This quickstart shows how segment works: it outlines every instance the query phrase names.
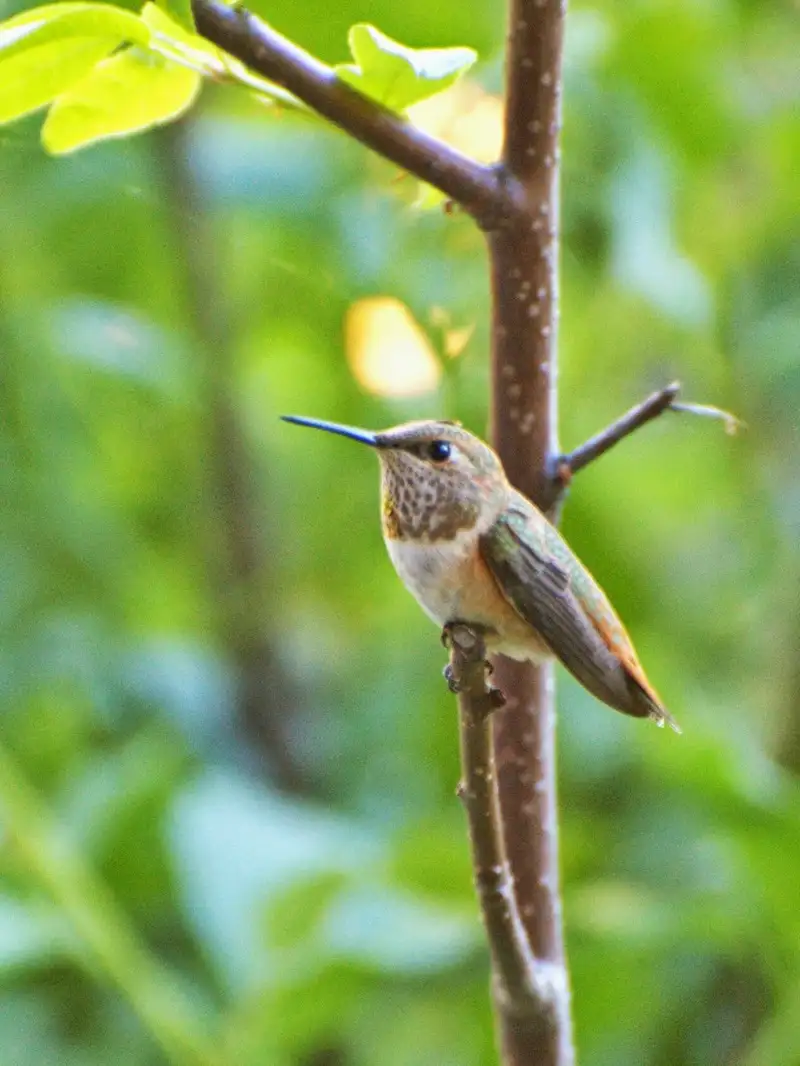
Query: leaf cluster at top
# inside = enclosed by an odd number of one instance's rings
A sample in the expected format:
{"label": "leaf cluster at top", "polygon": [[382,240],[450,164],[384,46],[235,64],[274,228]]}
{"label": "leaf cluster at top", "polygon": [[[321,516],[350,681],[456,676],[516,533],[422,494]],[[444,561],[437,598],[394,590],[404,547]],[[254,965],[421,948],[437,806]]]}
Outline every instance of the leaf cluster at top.
{"label": "leaf cluster at top", "polygon": [[[297,100],[196,34],[188,0],[169,0],[160,6],[147,2],[139,15],[107,3],[67,2],[38,7],[0,23],[0,124],[50,106],[42,131],[42,144],[51,154],[63,154],[107,138],[129,135],[176,119],[193,104],[204,78],[241,85],[264,101],[300,106]],[[415,50],[395,42],[370,25],[355,25],[348,37],[354,62],[334,68],[341,79],[385,107],[399,111],[450,86],[476,60],[475,52],[465,48]]]}

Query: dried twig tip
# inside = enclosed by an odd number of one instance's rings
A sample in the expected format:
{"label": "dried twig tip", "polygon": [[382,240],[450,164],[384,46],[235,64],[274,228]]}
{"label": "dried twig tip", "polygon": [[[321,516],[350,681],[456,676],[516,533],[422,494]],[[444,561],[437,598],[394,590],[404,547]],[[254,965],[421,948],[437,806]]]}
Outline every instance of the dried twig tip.
{"label": "dried twig tip", "polygon": [[736,435],[740,432],[747,429],[747,424],[731,413],[715,406],[710,405],[678,402],[674,402],[669,405],[669,409],[677,413],[685,413],[719,420],[723,421],[725,432],[730,436]]}

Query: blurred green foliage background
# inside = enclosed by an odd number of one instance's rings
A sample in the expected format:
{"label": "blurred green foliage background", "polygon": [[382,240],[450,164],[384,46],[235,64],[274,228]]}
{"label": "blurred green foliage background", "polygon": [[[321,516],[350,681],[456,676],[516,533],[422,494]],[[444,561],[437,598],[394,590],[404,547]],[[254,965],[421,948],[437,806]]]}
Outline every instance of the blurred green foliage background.
{"label": "blurred green foliage background", "polygon": [[[486,956],[471,886],[463,817],[453,792],[458,776],[455,707],[442,682],[439,637],[395,579],[379,539],[374,458],[351,444],[280,424],[281,411],[377,426],[437,414],[486,431],[487,280],[483,240],[466,218],[419,206],[419,188],[337,132],[290,114],[277,116],[233,90],[209,90],[185,123],[54,161],[38,147],[38,116],[0,130],[0,1052],[11,1066],[146,1066],[166,1061],[224,1066],[487,1066],[494,1061]],[[585,0],[571,7],[566,61],[561,409],[563,445],[575,445],[656,386],[680,377],[686,398],[729,406],[750,430],[732,439],[715,423],[667,415],[575,479],[564,531],[619,607],[653,679],[686,731],[681,739],[611,713],[562,676],[559,691],[562,864],[578,1046],[583,1066],[795,1066],[800,1057],[800,218],[797,7],[787,0]],[[482,56],[476,76],[488,94],[501,88],[502,11],[487,0],[274,2],[260,9],[278,28],[329,61],[346,59],[346,27],[361,19],[412,45],[471,44]],[[429,345],[417,395],[391,396],[364,373],[352,306],[376,295],[401,300]]]}

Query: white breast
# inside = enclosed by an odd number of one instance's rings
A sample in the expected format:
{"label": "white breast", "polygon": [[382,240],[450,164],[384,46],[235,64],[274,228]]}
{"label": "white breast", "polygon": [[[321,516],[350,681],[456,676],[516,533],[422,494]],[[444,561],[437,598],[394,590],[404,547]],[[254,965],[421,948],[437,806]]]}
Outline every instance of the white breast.
{"label": "white breast", "polygon": [[406,586],[429,616],[440,625],[461,617],[459,611],[462,598],[463,570],[468,561],[475,542],[475,531],[462,531],[453,540],[425,543],[401,539],[386,539],[387,550],[398,574]]}
{"label": "white breast", "polygon": [[487,629],[487,645],[490,651],[497,651],[519,660],[541,661],[549,652],[526,621],[511,607],[485,568],[475,564],[475,530],[460,532],[454,540],[428,543],[403,539],[386,539],[387,550],[401,579],[428,615],[441,626],[455,620],[477,623]]}

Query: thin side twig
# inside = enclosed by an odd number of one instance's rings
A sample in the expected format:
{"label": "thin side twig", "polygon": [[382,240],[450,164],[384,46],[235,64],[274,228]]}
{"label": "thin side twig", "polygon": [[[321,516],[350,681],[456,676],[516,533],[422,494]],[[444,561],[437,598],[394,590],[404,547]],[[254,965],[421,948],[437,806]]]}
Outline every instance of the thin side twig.
{"label": "thin side twig", "polygon": [[453,686],[458,692],[462,778],[458,792],[467,814],[476,888],[491,954],[495,1003],[506,1024],[542,1028],[549,1025],[557,994],[558,969],[533,957],[518,910],[505,850],[496,781],[491,716],[503,700],[498,691],[487,684],[484,639],[474,626],[456,624],[446,629],[446,639],[450,649],[449,675]]}
{"label": "thin side twig", "polygon": [[721,420],[727,433],[734,434],[745,428],[745,424],[729,412],[711,405],[677,402],[677,397],[680,391],[680,383],[676,381],[655,392],[570,453],[562,455],[555,460],[555,475],[564,485],[576,473],[601,456],[615,445],[646,424],[668,411]]}
{"label": "thin side twig", "polygon": [[680,383],[676,381],[653,393],[608,426],[571,452],[559,458],[557,474],[563,480],[582,469],[629,435],[670,408],[680,391]]}
{"label": "thin side twig", "polygon": [[193,0],[193,11],[198,31],[209,40],[267,79],[287,90],[316,112],[399,167],[438,189],[473,215],[483,228],[490,229],[508,222],[516,210],[511,191],[502,184],[495,169],[478,163],[416,127],[402,116],[387,110],[356,91],[339,79],[333,70],[285,38],[243,7],[232,7],[220,0]]}

